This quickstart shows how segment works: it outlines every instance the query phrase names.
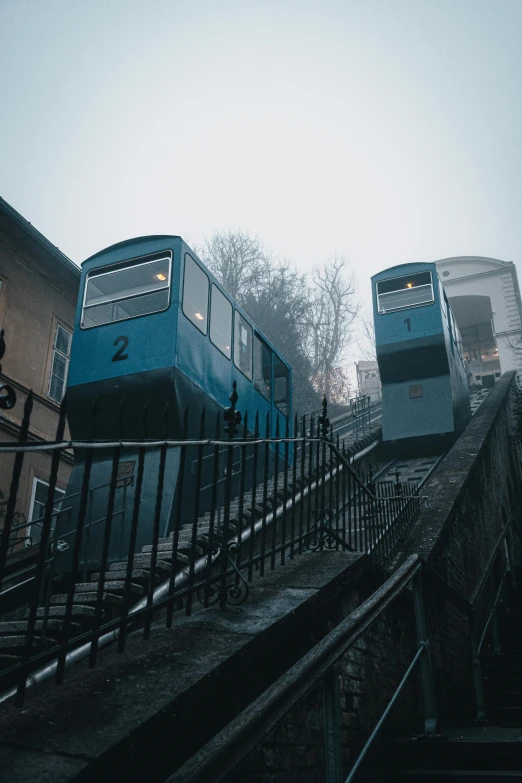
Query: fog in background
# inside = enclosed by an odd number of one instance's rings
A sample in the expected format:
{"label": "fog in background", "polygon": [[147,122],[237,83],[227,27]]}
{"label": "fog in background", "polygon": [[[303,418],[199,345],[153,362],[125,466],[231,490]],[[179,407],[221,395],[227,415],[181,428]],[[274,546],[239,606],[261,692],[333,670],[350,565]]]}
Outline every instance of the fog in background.
{"label": "fog in background", "polygon": [[335,253],[345,253],[358,276],[361,300],[369,301],[369,275],[397,263],[475,254],[516,261],[519,271],[522,258],[522,0],[147,0],[2,0],[0,7],[0,195],[76,263],[108,245],[135,236],[158,233],[179,234],[197,246],[214,231],[239,228],[259,237],[270,250],[306,271]]}

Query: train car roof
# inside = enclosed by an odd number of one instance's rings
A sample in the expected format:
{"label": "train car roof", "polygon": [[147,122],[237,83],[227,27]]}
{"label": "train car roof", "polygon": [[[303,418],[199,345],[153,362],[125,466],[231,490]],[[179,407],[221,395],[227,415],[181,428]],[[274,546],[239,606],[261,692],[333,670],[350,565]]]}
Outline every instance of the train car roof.
{"label": "train car roof", "polygon": [[394,272],[398,272],[407,269],[415,268],[417,270],[424,268],[431,268],[436,267],[436,262],[407,262],[407,263],[396,265],[380,271],[371,277],[372,280],[379,278],[384,275],[387,275]]}
{"label": "train car roof", "polygon": [[144,236],[132,238],[112,245],[105,248],[89,257],[82,262],[82,265],[110,251],[132,245],[139,242],[165,239],[171,240],[174,239],[183,239],[178,235],[144,235]]}

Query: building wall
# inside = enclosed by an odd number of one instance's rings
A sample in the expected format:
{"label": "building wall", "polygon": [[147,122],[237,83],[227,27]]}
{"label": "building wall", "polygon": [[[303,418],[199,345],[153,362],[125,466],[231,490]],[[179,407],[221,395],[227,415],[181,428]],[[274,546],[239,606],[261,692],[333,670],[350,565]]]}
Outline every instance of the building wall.
{"label": "building wall", "polygon": [[[10,385],[16,392],[17,400],[13,409],[0,411],[0,442],[18,441],[28,393],[31,389],[34,395],[29,434],[29,440],[51,440],[55,438],[60,405],[48,395],[56,329],[58,324],[72,334],[80,276],[80,270],[4,201],[0,200],[0,328],[4,331],[5,353],[1,361],[1,382]],[[34,479],[49,480],[51,454],[40,454],[25,455],[16,506],[19,521],[29,517]],[[6,499],[9,492],[13,460],[12,455],[0,455],[0,491]],[[65,455],[61,462],[58,477],[58,487],[66,487],[72,464],[72,456]]]}
{"label": "building wall", "polygon": [[369,396],[372,402],[382,399],[382,389],[377,361],[361,361],[355,363],[357,376],[358,390],[360,396]]}
{"label": "building wall", "polygon": [[[406,539],[401,560],[414,553],[420,554],[441,577],[467,601],[471,600],[507,519],[513,519],[520,534],[521,470],[520,456],[512,438],[512,411],[515,394],[514,375],[506,374],[478,411],[466,431],[423,487],[430,503]],[[345,776],[384,711],[418,647],[412,602],[404,595],[394,602],[339,660],[336,669],[340,696],[342,744]],[[426,580],[422,589],[432,657],[438,715],[441,728],[469,723],[476,718],[469,619],[463,608],[456,605],[437,586]],[[287,713],[257,751],[251,754],[238,776],[233,777],[231,783],[322,783],[325,779],[324,739],[324,709],[320,685]],[[421,683],[418,674],[411,677],[369,754],[367,776],[362,769],[359,779],[385,783],[391,779],[384,755],[386,738],[397,736],[411,736],[422,733]],[[344,619],[377,589],[371,569],[366,569],[346,592],[339,619]],[[498,587],[488,581],[475,613],[476,633],[482,632]],[[510,545],[519,560],[521,548]]]}
{"label": "building wall", "polygon": [[[443,259],[436,262],[443,285],[450,302],[453,297],[468,296],[487,296],[491,302],[492,316],[492,330],[496,341],[500,363],[500,375],[510,370],[516,370],[519,382],[522,378],[522,306],[516,269],[513,263],[490,258],[475,256],[468,256]],[[461,326],[456,315],[457,325]]]}

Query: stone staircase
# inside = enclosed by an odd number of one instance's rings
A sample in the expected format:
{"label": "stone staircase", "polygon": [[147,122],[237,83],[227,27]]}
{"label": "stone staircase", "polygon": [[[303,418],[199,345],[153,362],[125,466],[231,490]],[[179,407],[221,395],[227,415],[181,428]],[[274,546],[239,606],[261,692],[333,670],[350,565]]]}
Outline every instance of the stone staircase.
{"label": "stone staircase", "polygon": [[[241,516],[239,499],[235,499],[230,506],[230,518],[228,528],[230,537],[259,519],[279,507],[302,486],[298,477],[294,485],[289,479],[293,473],[289,471],[285,494],[283,473],[279,474],[277,490],[273,479],[268,482],[266,500],[262,485],[256,489],[255,502],[252,508],[252,493],[247,493]],[[35,653],[54,646],[62,636],[67,598],[66,592],[51,595],[48,610],[41,606],[37,609],[37,621],[32,645]],[[198,520],[195,533],[192,525],[184,525],[179,531],[174,563],[175,573],[189,566],[193,552],[197,558],[207,554],[210,546],[211,520],[209,512]],[[95,622],[100,572],[92,574],[90,581],[76,583],[73,599],[71,633],[76,635],[89,630]],[[122,612],[127,566],[127,560],[111,564],[106,572],[102,598],[101,619],[112,619]],[[20,660],[23,652],[28,624],[26,610],[24,617],[0,622],[0,667],[7,667]],[[142,546],[142,552],[135,554],[131,579],[131,605],[149,592],[152,584],[152,556],[153,544]],[[170,578],[173,563],[174,536],[158,539],[154,585]],[[216,514],[212,536],[214,544],[222,540],[218,527]],[[220,509],[219,518],[223,520],[224,510]]]}
{"label": "stone staircase", "polygon": [[[389,756],[388,779],[396,783],[414,782],[449,783],[453,781],[522,781],[522,587],[518,586],[511,591],[511,612],[504,612],[499,620],[500,652],[490,652],[483,669],[486,705],[487,725],[473,724],[447,729],[447,738],[439,739],[435,738],[398,740],[389,744]],[[517,577],[521,585],[522,573]]]}
{"label": "stone staircase", "polygon": [[[223,540],[222,531],[224,508],[216,510],[213,528],[211,532],[211,516],[208,512],[199,518],[195,527],[191,524],[185,525],[179,530],[175,557],[173,561],[173,535],[158,540],[154,585],[170,578],[172,566],[177,574],[189,565],[193,556],[197,558],[207,555],[210,548]],[[274,477],[267,482],[266,491],[262,482],[256,488],[254,498],[251,490],[245,493],[242,511],[238,497],[231,501],[228,528],[230,538],[272,512],[282,509],[284,503],[295,495],[314,478],[306,471],[303,484],[301,477],[301,465],[298,461],[295,471],[295,481],[293,466],[288,470],[285,490],[283,470],[277,475],[277,490]],[[62,637],[67,599],[67,593],[51,594],[49,607],[40,606],[37,610],[37,619],[32,647],[35,653],[56,645]],[[75,636],[90,630],[96,622],[96,612],[100,572],[91,574],[90,581],[77,583],[74,591],[70,634]],[[22,616],[19,612],[15,618],[0,622],[0,668],[10,666],[21,660],[26,638],[28,610]],[[118,616],[123,610],[127,561],[111,563],[105,574],[100,620],[109,620]],[[152,584],[152,544],[142,546],[142,552],[135,554],[131,579],[131,605],[149,592]],[[330,453],[326,454],[325,469],[330,467]],[[315,458],[312,469],[316,469]]]}

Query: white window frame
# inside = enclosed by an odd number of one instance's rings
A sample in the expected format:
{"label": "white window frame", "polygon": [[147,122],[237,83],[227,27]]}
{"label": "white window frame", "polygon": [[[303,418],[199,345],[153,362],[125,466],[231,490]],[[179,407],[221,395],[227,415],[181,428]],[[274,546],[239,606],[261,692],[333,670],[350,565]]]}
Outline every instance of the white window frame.
{"label": "white window frame", "polygon": [[[424,284],[419,286],[415,286],[410,290],[418,292],[422,290],[427,292],[427,298],[419,301],[398,306],[387,307],[383,302],[383,298],[398,293],[401,289],[388,292],[379,293],[378,288],[379,283],[389,282],[389,279],[377,281],[376,288],[378,311],[378,315],[386,314],[391,312],[405,310],[433,304],[434,302],[433,277],[430,283]],[[431,272],[428,273],[431,277]]]}
{"label": "white window frame", "polygon": [[[152,258],[146,256],[133,259],[123,265],[119,265],[115,268],[110,268],[102,272],[97,269],[92,270],[88,273],[83,294],[82,311],[80,326],[83,331],[105,325],[116,323],[165,311],[170,305],[170,294],[172,274],[172,251],[168,250],[159,253]],[[105,297],[103,301],[89,304],[86,303],[89,284],[91,280],[122,272],[128,269],[158,263],[156,262],[168,260],[168,284],[158,287],[152,291],[147,290],[140,293],[135,292],[124,295],[112,294]],[[143,313],[113,319],[92,325],[85,326],[85,312],[102,304],[117,304],[126,300],[138,298],[163,291],[168,291],[167,303],[164,307]]]}
{"label": "white window frame", "polygon": [[[60,323],[56,321],[55,326],[49,374],[47,397],[57,403],[60,404],[65,393],[69,367],[72,338],[72,331],[69,330]],[[53,371],[56,355],[58,355],[64,359],[65,359],[65,373],[63,381],[63,388],[61,398],[57,400],[51,393],[53,375]],[[69,353],[66,355],[56,347],[57,339],[59,333],[59,329],[61,329],[69,335]]]}
{"label": "white window frame", "polygon": [[[36,520],[32,519],[35,501],[35,497],[38,483],[42,484],[48,488],[50,483],[36,476],[33,479],[33,484],[31,492],[31,496],[28,519],[27,532],[27,537],[25,543],[26,546],[32,545],[28,538],[31,536],[31,528],[36,525]],[[55,494],[54,498],[55,502],[60,502],[65,496],[66,490],[55,485]],[[59,492],[60,498],[56,497]]]}

